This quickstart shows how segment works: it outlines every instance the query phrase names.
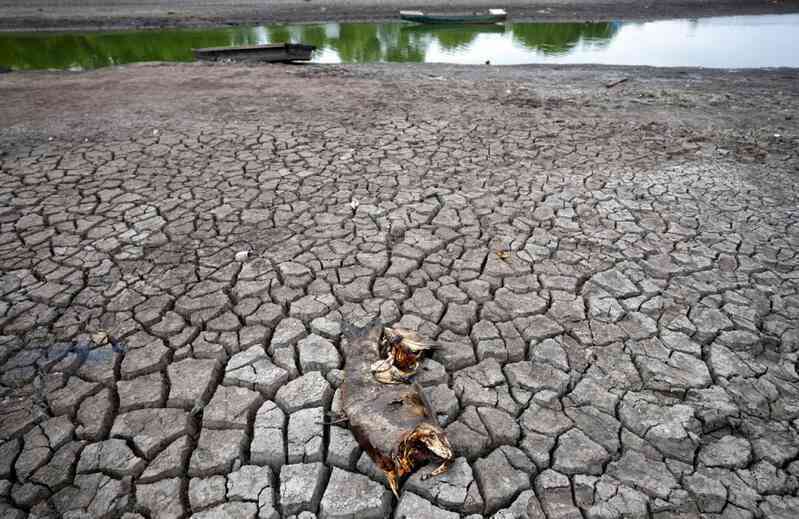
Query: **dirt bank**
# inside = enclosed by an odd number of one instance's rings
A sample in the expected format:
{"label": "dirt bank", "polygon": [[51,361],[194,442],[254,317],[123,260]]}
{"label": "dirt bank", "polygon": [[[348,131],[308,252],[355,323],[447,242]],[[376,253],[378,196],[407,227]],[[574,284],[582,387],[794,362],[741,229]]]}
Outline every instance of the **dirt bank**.
{"label": "dirt bank", "polygon": [[[430,4],[422,4],[417,0],[388,0],[373,2],[362,0],[272,0],[268,2],[241,0],[230,2],[209,2],[201,0],[113,0],[109,1],[89,0],[35,0],[22,2],[18,0],[0,0],[0,30],[20,30],[73,28],[116,28],[268,23],[273,22],[307,22],[353,20],[381,20],[395,18],[399,8],[418,8],[431,9]],[[605,0],[544,0],[533,3],[522,0],[511,0],[490,4],[485,0],[454,0],[445,4],[447,9],[472,9],[502,5],[515,20],[590,20],[688,18],[704,16],[793,12],[799,11],[799,1],[739,0],[661,0],[657,1],[627,0],[612,2]]]}

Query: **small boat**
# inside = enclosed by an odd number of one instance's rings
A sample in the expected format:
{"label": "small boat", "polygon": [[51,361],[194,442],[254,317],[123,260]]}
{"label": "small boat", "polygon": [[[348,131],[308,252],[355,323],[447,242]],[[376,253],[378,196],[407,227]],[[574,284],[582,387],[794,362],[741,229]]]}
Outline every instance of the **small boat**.
{"label": "small boat", "polygon": [[450,14],[426,14],[421,11],[400,11],[400,18],[403,20],[423,24],[491,24],[504,22],[507,18],[507,13],[502,9],[490,9],[486,11],[463,14],[452,13]]}
{"label": "small boat", "polygon": [[311,45],[287,43],[272,44],[232,47],[221,47],[192,49],[196,59],[213,61],[226,59],[237,61],[289,62],[294,61],[308,61],[316,47]]}

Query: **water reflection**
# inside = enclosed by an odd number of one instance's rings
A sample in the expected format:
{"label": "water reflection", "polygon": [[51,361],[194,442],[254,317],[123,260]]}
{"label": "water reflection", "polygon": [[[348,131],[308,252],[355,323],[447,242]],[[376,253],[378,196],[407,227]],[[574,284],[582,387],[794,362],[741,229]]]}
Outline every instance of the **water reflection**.
{"label": "water reflection", "polygon": [[111,65],[147,61],[191,61],[193,57],[191,48],[202,47],[257,44],[260,40],[256,31],[251,28],[238,31],[211,30],[132,31],[77,33],[10,33],[0,34],[0,64],[15,69],[59,69],[78,68],[91,69]]}
{"label": "water reflection", "polygon": [[410,25],[402,28],[402,32],[406,32],[420,42],[426,44],[432,41],[436,41],[441,48],[450,51],[454,51],[468,48],[477,38],[481,34],[504,34],[507,28],[502,24],[495,25],[451,26],[419,25]]}
{"label": "water reflection", "polygon": [[799,66],[799,54],[791,50],[799,47],[799,15],[774,15],[712,18],[641,23],[520,23],[480,26],[425,26],[400,23],[338,23],[302,25],[280,25],[207,29],[68,33],[0,33],[0,65],[16,69],[45,69],[90,68],[144,61],[192,61],[191,48],[285,42],[301,42],[316,45],[315,61],[354,63],[379,62],[439,62],[480,64],[488,60],[495,64],[546,63],[598,63],[647,65],[741,67],[750,66]]}
{"label": "water reflection", "polygon": [[191,48],[283,42],[301,42],[314,45],[319,49],[317,55],[328,57],[324,61],[336,61],[346,63],[390,62],[424,62],[431,47],[444,52],[464,51],[478,43],[482,35],[512,35],[513,40],[532,50],[557,51],[569,48],[582,39],[611,38],[615,30],[610,23],[528,24],[472,26],[427,26],[398,23],[371,24],[367,23],[345,23],[341,24],[283,25],[195,30],[168,30],[79,33],[12,33],[0,34],[0,64],[16,69],[81,68],[91,69],[110,65],[146,61],[192,61]]}
{"label": "water reflection", "polygon": [[555,55],[568,53],[580,42],[602,46],[611,40],[621,24],[617,23],[553,23],[549,24],[514,24],[511,30],[515,40],[528,49],[540,51],[545,54]]}

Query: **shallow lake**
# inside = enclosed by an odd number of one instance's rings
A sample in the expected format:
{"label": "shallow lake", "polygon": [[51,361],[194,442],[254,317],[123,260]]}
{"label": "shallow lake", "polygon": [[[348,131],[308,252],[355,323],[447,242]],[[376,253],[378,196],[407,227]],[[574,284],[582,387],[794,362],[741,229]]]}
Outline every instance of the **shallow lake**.
{"label": "shallow lake", "polygon": [[91,32],[10,32],[0,33],[0,66],[16,69],[89,69],[118,64],[147,61],[193,61],[192,48],[295,42],[315,45],[314,61],[324,63],[413,62],[475,64],[491,63],[504,65],[541,63],[560,64],[597,64],[706,67],[723,68],[799,67],[799,14],[784,15],[740,16],[644,22],[568,23],[507,23],[503,25],[467,26],[427,26],[401,22],[381,23],[338,23],[226,27],[222,28]]}

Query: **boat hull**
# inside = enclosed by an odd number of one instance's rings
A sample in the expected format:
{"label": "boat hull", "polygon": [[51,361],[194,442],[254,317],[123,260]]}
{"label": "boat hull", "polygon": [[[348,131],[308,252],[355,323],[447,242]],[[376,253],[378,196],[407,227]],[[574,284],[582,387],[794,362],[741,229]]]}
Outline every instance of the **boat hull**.
{"label": "boat hull", "polygon": [[457,24],[461,25],[466,24],[494,24],[506,21],[508,15],[492,15],[488,14],[484,15],[427,15],[423,14],[421,15],[401,14],[400,19],[421,24],[433,24],[452,25]]}
{"label": "boat hull", "polygon": [[224,47],[192,49],[196,59],[213,61],[222,60],[276,62],[307,61],[311,59],[312,52],[317,48],[311,45],[287,43],[236,47]]}

